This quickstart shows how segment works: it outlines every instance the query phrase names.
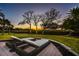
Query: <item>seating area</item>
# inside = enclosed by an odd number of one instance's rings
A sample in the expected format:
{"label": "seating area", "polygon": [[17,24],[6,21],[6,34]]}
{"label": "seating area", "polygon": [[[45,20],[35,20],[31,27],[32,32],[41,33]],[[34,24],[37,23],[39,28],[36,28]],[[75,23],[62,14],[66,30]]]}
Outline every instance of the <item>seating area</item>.
{"label": "seating area", "polygon": [[41,39],[31,38],[25,38],[21,39],[14,36],[13,37],[12,35],[11,40],[2,42],[0,42],[0,56],[62,56],[62,55],[66,56],[77,55],[71,52],[71,51],[67,49],[63,46],[60,44],[53,41],[52,41],[45,39],[41,38],[43,39],[39,38]]}
{"label": "seating area", "polygon": [[10,49],[4,44],[7,42],[0,42],[0,56],[17,56],[19,55],[15,52],[10,52]]}
{"label": "seating area", "polygon": [[10,48],[10,51],[15,51],[18,55],[23,56],[27,56],[28,54],[28,56],[32,55],[30,56],[35,55],[36,55],[49,44],[49,40],[41,39],[28,38],[24,38],[22,39],[12,36],[12,40],[7,42],[6,41],[6,45]]}

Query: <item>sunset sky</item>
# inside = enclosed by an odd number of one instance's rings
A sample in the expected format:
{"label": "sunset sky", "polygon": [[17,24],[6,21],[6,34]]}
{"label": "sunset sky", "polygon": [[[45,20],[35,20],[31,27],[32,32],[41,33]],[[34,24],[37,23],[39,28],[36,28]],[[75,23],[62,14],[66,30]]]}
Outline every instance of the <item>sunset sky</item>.
{"label": "sunset sky", "polygon": [[[63,21],[61,19],[65,17],[67,14],[68,10],[77,6],[79,6],[79,4],[72,4],[74,3],[68,4],[69,3],[65,4],[67,3],[63,4],[65,3],[61,4],[62,3],[58,4],[54,3],[56,4],[52,3],[48,4],[43,3],[45,4],[28,4],[30,3],[22,4],[2,4],[4,3],[0,4],[0,9],[2,9],[7,19],[8,19],[12,22],[11,23],[15,25],[15,27],[21,27],[26,28],[30,27],[26,24],[27,25],[17,25],[19,22],[23,20],[23,17],[22,16],[25,11],[32,10],[35,12],[33,13],[39,14],[43,14],[47,11],[52,8],[54,8],[58,10],[59,10],[62,15],[60,20]],[[35,28],[33,24],[32,26],[34,28]],[[40,26],[39,27],[40,29]]]}

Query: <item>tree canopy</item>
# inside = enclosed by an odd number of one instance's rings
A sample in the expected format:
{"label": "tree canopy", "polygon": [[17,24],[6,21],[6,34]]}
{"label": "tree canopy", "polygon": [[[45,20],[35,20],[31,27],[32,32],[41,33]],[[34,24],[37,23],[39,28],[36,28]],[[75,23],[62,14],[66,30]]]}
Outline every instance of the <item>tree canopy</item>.
{"label": "tree canopy", "polygon": [[75,7],[77,8],[70,9],[69,13],[68,14],[68,18],[66,18],[63,24],[63,25],[65,29],[69,29],[75,31],[79,31],[79,7]]}
{"label": "tree canopy", "polygon": [[50,10],[45,13],[45,16],[47,17],[42,18],[42,26],[45,28],[55,29],[57,26],[57,24],[52,21],[59,19],[57,18],[60,18],[61,14],[60,13],[57,9],[51,8]]}

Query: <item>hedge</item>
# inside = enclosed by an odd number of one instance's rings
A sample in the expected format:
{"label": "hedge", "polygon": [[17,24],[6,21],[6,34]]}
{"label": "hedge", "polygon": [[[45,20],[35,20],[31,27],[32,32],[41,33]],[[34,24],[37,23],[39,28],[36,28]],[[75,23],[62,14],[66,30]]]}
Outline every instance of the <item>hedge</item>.
{"label": "hedge", "polygon": [[[58,30],[51,30],[53,31],[49,30],[45,30],[43,34],[48,35],[46,34],[53,35],[66,35],[70,33],[68,31]],[[14,31],[10,31],[13,33],[29,33],[29,30],[12,30]],[[43,31],[42,30],[38,30],[38,33],[37,34],[42,34]],[[30,33],[35,34],[36,34],[36,32],[35,30],[31,30],[33,31]]]}

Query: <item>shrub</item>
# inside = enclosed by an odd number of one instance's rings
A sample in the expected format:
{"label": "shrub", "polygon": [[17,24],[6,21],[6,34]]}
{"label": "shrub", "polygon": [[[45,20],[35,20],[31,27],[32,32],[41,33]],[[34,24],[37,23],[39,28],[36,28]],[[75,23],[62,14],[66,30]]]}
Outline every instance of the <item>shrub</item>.
{"label": "shrub", "polygon": [[70,33],[67,31],[59,30],[55,30],[49,31],[51,30],[47,30],[43,33],[46,34],[57,35],[66,35]]}

